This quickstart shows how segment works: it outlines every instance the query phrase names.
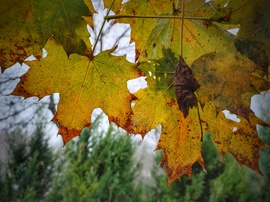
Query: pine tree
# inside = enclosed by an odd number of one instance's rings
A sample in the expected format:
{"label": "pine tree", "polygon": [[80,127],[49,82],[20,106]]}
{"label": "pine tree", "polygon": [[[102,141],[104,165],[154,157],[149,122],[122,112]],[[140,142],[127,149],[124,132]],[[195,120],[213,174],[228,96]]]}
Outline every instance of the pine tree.
{"label": "pine tree", "polygon": [[27,136],[23,134],[18,130],[10,135],[8,137],[7,143],[9,148],[8,153],[8,161],[7,165],[2,165],[3,169],[2,170],[4,176],[1,180],[1,184],[5,185],[0,189],[1,195],[0,201],[39,201],[43,199],[51,185],[51,178],[54,167],[54,156],[52,151],[48,145],[48,139],[45,138],[45,135],[43,130],[42,125],[39,125],[35,131],[31,136]]}
{"label": "pine tree", "polygon": [[134,162],[133,156],[135,149],[130,137],[125,134],[113,125],[110,125],[108,131],[100,131],[99,124],[99,118],[92,125],[92,129],[84,129],[78,141],[72,141],[67,144],[65,150],[64,163],[61,167],[61,171],[62,175],[58,177],[50,195],[47,199],[47,201],[93,201],[97,202],[114,201],[140,201],[140,189],[134,183],[138,171],[140,171],[140,165]]}

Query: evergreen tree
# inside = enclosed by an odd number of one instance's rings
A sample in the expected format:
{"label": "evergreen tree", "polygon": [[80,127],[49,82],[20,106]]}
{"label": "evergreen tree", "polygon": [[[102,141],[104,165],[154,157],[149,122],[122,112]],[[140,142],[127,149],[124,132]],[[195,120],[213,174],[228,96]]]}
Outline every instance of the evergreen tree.
{"label": "evergreen tree", "polygon": [[54,186],[50,195],[47,199],[47,201],[93,201],[97,202],[114,201],[140,201],[140,188],[136,186],[134,182],[140,169],[140,165],[134,162],[133,156],[135,149],[131,140],[131,138],[112,125],[109,127],[108,131],[100,131],[99,124],[99,118],[92,125],[92,130],[84,129],[78,141],[72,141],[67,144],[64,159],[65,163],[62,166],[62,175],[58,177],[57,181]]}
{"label": "evergreen tree", "polygon": [[[259,202],[268,202],[270,199],[270,166],[269,161],[270,149],[266,148],[261,151],[261,169],[264,175],[262,176],[255,172],[244,166],[240,167],[234,158],[230,153],[226,154],[224,159],[213,143],[210,134],[205,134],[202,148],[202,152],[204,157],[207,172],[203,172],[199,164],[194,164],[192,178],[185,175],[181,177],[180,181],[174,181],[169,188],[167,185],[167,176],[163,173],[157,172],[158,167],[153,167],[152,176],[155,182],[155,185],[147,185],[147,194],[150,202],[172,202],[176,201],[187,202],[191,201],[195,202],[237,201],[244,202],[248,201]],[[261,128],[262,139],[269,144],[270,130],[265,128]],[[161,153],[156,154],[157,163],[160,161]]]}
{"label": "evergreen tree", "polygon": [[46,139],[42,126],[38,126],[33,135],[27,137],[27,136],[19,131],[15,132],[8,137],[7,143],[9,148],[8,153],[8,161],[7,165],[2,164],[2,171],[4,176],[1,180],[1,184],[5,184],[0,190],[0,201],[39,201],[43,199],[46,193],[51,185],[51,178],[54,166],[54,156],[51,150],[48,145],[48,139]]}
{"label": "evergreen tree", "polygon": [[[203,196],[205,173],[201,171],[201,167],[196,163],[193,167],[193,175],[191,179],[188,175],[183,175],[179,181],[175,180],[175,181],[171,183],[170,187],[168,187],[168,179],[165,173],[157,172],[159,168],[156,166],[154,166],[152,172],[152,176],[155,182],[154,185],[147,185],[147,191],[149,202],[176,202],[180,201],[183,202],[198,201],[202,201],[201,198]],[[156,161],[159,162],[162,152],[156,154]]]}
{"label": "evergreen tree", "polygon": [[[202,149],[207,172],[202,172],[200,164],[194,164],[192,178],[186,175],[182,176],[180,181],[175,181],[168,187],[167,177],[158,166],[154,166],[152,172],[152,180],[138,182],[138,176],[141,171],[141,165],[134,160],[135,145],[129,136],[112,124],[107,131],[100,130],[99,123],[100,119],[96,119],[91,130],[85,129],[78,140],[73,140],[67,144],[64,150],[64,155],[56,158],[48,146],[48,141],[45,137],[41,125],[30,138],[17,132],[9,137],[9,161],[7,165],[0,164],[1,175],[0,180],[0,201],[46,201],[50,202],[57,201],[103,201],[170,202],[182,201],[187,202],[194,201],[198,202],[219,201],[242,201],[267,202],[270,198],[270,168],[269,161],[270,149],[266,148],[261,151],[260,167],[264,175],[263,177],[244,166],[240,167],[231,154],[226,154],[225,161],[212,141],[210,134],[205,134]],[[269,144],[270,130],[260,126],[259,130],[262,140]],[[161,151],[155,153],[156,165],[160,161]]]}

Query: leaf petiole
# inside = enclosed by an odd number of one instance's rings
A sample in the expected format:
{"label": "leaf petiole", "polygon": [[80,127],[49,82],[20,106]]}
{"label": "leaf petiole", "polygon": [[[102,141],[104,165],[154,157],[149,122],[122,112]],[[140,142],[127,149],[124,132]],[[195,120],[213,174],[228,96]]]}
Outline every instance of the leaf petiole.
{"label": "leaf petiole", "polygon": [[117,19],[124,18],[149,18],[153,19],[157,18],[162,19],[180,19],[184,18],[182,19],[198,20],[209,20],[212,18],[202,17],[191,17],[185,16],[187,17],[177,16],[162,16],[154,15],[156,16],[147,15],[149,16],[139,15],[112,15],[110,16],[105,16],[104,19],[107,20]]}

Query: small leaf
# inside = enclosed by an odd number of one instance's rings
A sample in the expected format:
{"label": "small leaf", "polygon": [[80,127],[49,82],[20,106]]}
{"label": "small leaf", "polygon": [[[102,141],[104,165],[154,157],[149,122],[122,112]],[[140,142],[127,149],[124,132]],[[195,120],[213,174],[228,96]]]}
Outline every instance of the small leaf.
{"label": "small leaf", "polygon": [[[122,4],[122,0],[104,0],[104,6],[105,8],[109,8],[111,7],[111,9],[114,13],[118,14],[120,11],[123,5]],[[112,2],[113,2],[112,8],[111,6]]]}
{"label": "small leaf", "polygon": [[[262,48],[264,49],[268,57],[268,61],[270,61],[270,28],[269,24],[270,14],[269,10],[270,4],[270,0],[262,0],[258,1],[250,0],[238,0],[236,1],[230,1],[226,7],[218,8],[215,16],[212,17],[215,19],[220,18],[220,19],[224,18],[227,19],[225,23],[233,24],[238,25],[240,24],[240,28],[237,36],[241,39],[247,39],[251,41],[255,41],[260,42],[263,44]],[[226,18],[227,15],[230,18]]]}

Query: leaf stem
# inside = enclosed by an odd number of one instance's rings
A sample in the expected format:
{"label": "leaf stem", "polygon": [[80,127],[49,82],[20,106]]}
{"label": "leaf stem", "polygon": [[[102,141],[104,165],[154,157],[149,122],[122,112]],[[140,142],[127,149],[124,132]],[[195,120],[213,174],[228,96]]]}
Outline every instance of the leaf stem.
{"label": "leaf stem", "polygon": [[201,120],[199,109],[199,101],[197,104],[197,110],[198,116],[200,127],[201,134],[201,138],[200,139],[202,143],[203,141],[203,132]]}
{"label": "leaf stem", "polygon": [[117,19],[126,18],[142,18],[159,19],[180,19],[184,18],[182,19],[198,20],[209,20],[212,18],[202,17],[191,17],[185,16],[187,17],[181,16],[163,16],[153,15],[155,16],[150,15],[146,16],[142,15],[112,15],[110,16],[105,16],[104,19],[107,20]]}
{"label": "leaf stem", "polygon": [[182,0],[182,4],[181,15],[181,23],[180,38],[180,56],[183,57],[183,33],[184,19],[184,0]]}

